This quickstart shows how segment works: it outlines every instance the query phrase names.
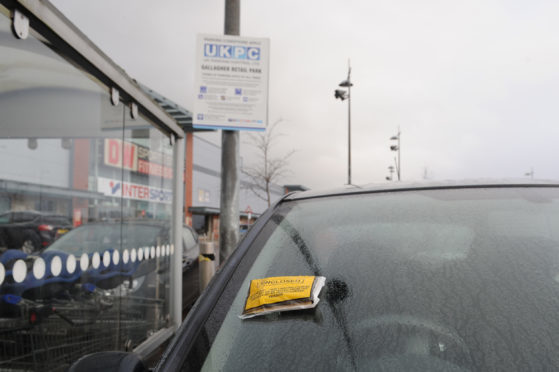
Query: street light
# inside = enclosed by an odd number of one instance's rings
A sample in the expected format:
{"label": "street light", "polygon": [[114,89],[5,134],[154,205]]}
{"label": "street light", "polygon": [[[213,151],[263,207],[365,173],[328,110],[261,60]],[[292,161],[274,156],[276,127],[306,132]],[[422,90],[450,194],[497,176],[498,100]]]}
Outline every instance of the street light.
{"label": "street light", "polygon": [[395,168],[394,170],[394,166],[389,166],[388,169],[390,173],[390,176],[387,176],[386,179],[388,181],[392,181],[393,179],[393,175]]}
{"label": "street light", "polygon": [[335,91],[335,98],[340,99],[343,101],[344,100],[347,98],[347,92],[344,90],[338,89],[336,90]]}
{"label": "street light", "polygon": [[350,79],[351,69],[349,61],[348,62],[348,72],[347,79],[343,81],[339,84],[340,87],[347,88],[347,91],[340,89],[336,89],[334,95],[336,99],[340,99],[341,101],[348,100],[348,185],[351,185],[351,94],[350,92],[353,85]]}
{"label": "street light", "polygon": [[398,141],[396,142],[398,143],[394,145],[390,145],[390,150],[393,151],[397,151],[397,162],[395,158],[397,178],[398,176],[398,181],[402,180],[401,179],[401,167],[400,146],[400,139],[401,135],[400,128],[398,128],[398,132],[397,135],[391,137],[390,140]]}

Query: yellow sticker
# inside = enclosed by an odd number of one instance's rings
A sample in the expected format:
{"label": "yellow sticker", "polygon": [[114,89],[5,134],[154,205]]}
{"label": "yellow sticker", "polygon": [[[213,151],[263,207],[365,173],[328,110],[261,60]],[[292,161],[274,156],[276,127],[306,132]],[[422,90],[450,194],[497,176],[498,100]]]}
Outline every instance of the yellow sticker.
{"label": "yellow sticker", "polygon": [[202,255],[199,255],[199,262],[210,261],[211,263],[211,259]]}
{"label": "yellow sticker", "polygon": [[245,313],[270,305],[292,302],[292,301],[301,302],[312,302],[311,295],[316,276],[283,276],[281,277],[271,277],[263,279],[256,279],[251,281],[248,295],[244,310]]}

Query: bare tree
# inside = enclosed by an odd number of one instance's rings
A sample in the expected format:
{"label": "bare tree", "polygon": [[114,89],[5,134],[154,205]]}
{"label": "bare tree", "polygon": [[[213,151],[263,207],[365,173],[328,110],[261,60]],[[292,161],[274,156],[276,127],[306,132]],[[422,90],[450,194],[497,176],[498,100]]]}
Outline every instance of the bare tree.
{"label": "bare tree", "polygon": [[277,132],[277,126],[283,119],[278,119],[263,132],[255,134],[253,133],[249,134],[250,141],[249,144],[255,147],[258,151],[257,161],[251,165],[244,167],[242,172],[248,176],[251,184],[247,187],[258,197],[267,202],[269,207],[271,204],[271,186],[281,178],[289,173],[288,164],[289,166],[289,159],[295,151],[294,149],[280,157],[276,157],[272,156],[271,151],[272,147],[283,134]]}

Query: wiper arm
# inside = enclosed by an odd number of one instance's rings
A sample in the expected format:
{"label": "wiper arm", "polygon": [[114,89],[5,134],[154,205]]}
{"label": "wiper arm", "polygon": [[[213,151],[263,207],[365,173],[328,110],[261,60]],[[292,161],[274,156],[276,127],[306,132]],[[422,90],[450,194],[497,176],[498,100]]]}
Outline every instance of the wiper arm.
{"label": "wiper arm", "polygon": [[[318,263],[315,259],[311,251],[297,229],[281,215],[275,214],[271,219],[278,227],[285,231],[297,247],[304,258],[308,266],[315,276],[323,276],[322,271]],[[347,285],[339,280],[335,279],[333,280],[327,280],[326,285],[328,293],[327,296],[328,300],[327,302],[333,314],[336,321],[342,332],[344,340],[349,351],[352,366],[356,370],[355,352],[352,340],[349,333],[345,317],[342,308],[337,306],[330,292],[339,290],[340,286],[346,289],[347,293]]]}
{"label": "wiper arm", "polygon": [[313,273],[313,274],[317,276],[321,276],[322,271],[319,266],[317,262],[314,258],[312,253],[303,239],[296,228],[282,216],[277,214],[272,217],[272,221],[277,224],[277,226],[284,230],[295,244],[304,258],[307,264]]}

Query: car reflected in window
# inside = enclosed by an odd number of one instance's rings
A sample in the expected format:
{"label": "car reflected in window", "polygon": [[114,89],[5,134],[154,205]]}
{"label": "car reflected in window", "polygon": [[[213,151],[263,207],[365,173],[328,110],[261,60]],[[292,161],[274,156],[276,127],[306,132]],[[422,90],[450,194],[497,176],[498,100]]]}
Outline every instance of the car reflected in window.
{"label": "car reflected in window", "polygon": [[0,214],[0,251],[8,249],[20,249],[27,254],[39,251],[47,247],[60,237],[72,229],[72,224],[70,219],[66,216],[43,212],[31,211],[12,211]]}

